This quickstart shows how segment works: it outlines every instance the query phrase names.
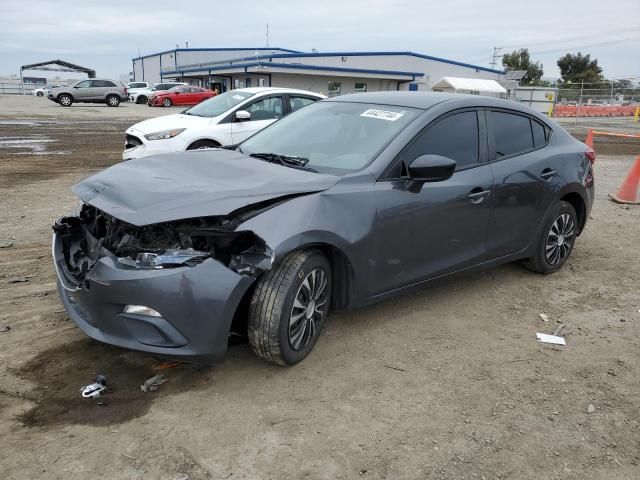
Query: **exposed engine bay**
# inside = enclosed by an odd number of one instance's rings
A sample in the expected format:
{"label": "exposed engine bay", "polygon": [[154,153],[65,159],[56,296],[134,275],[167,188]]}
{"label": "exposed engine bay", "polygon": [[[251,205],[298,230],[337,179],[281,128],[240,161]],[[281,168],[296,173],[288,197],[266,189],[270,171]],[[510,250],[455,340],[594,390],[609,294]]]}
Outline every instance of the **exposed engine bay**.
{"label": "exposed engine bay", "polygon": [[109,256],[122,268],[158,269],[195,266],[209,258],[215,259],[237,273],[254,276],[270,268],[274,259],[272,251],[261,238],[250,231],[236,231],[237,226],[244,220],[262,211],[259,205],[248,211],[224,217],[212,217],[194,218],[142,226],[136,226],[118,219],[88,204],[83,204],[77,216],[62,217],[52,227],[61,242],[67,271],[78,283],[82,283],[97,261],[102,257]]}

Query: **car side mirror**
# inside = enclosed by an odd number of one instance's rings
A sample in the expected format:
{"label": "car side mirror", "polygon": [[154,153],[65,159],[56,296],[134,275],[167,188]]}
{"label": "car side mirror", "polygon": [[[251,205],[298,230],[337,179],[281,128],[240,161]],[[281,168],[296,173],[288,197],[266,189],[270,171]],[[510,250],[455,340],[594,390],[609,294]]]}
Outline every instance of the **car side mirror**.
{"label": "car side mirror", "polygon": [[252,115],[248,112],[244,110],[240,110],[235,113],[235,116],[236,120],[241,121],[245,121],[250,120],[251,116]]}
{"label": "car side mirror", "polygon": [[429,154],[431,155],[422,155],[416,158],[408,167],[409,176],[412,180],[422,182],[435,182],[447,180],[453,175],[456,167],[456,162],[452,159],[444,156]]}

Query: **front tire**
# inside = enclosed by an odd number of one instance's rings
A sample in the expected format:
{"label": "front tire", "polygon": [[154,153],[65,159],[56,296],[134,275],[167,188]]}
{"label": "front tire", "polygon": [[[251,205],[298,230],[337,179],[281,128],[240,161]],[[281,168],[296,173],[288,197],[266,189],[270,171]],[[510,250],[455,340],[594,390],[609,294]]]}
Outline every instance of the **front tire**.
{"label": "front tire", "polygon": [[69,107],[72,105],[73,101],[72,97],[70,95],[66,94],[62,94],[58,96],[58,102],[61,106],[65,107]]}
{"label": "front tire", "polygon": [[163,107],[167,107],[167,108],[172,106],[172,100],[168,98],[165,98],[162,102]]}
{"label": "front tire", "polygon": [[525,266],[533,271],[545,274],[556,272],[566,263],[573,249],[577,235],[578,227],[578,221],[576,212],[573,206],[567,202],[561,201],[554,206],[545,220],[544,225],[536,242],[534,255],[524,262]]}
{"label": "front tire", "polygon": [[120,103],[120,98],[116,95],[110,95],[106,97],[106,104],[110,107],[118,107]]}
{"label": "front tire", "polygon": [[318,338],[328,313],[331,300],[332,274],[330,263],[324,254],[315,248],[291,253],[258,280],[249,307],[248,332],[249,342],[255,354],[266,361],[284,366],[293,365],[304,359],[312,350]]}

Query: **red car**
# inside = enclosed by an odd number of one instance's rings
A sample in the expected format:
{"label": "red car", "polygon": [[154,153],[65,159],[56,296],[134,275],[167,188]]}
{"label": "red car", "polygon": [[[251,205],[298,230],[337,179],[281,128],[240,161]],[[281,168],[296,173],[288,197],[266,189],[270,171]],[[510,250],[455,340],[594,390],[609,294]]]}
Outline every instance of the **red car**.
{"label": "red car", "polygon": [[160,91],[155,93],[149,98],[148,103],[149,106],[160,106],[169,107],[173,105],[196,105],[202,101],[217,95],[214,91],[209,90],[199,87],[184,85],[180,85],[172,88],[166,91]]}

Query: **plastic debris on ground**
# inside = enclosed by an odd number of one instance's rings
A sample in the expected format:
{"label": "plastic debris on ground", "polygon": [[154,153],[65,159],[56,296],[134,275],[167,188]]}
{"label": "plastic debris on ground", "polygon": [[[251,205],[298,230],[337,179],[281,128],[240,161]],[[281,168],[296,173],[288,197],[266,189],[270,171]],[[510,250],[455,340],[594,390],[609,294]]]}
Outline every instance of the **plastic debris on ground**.
{"label": "plastic debris on ground", "polygon": [[95,382],[89,385],[84,386],[80,388],[80,392],[84,398],[99,398],[103,392],[107,389],[106,382],[106,375],[97,375]]}
{"label": "plastic debris on ground", "polygon": [[540,313],[539,316],[543,321],[548,322],[549,320],[549,316],[544,313]]}
{"label": "plastic debris on ground", "polygon": [[157,390],[159,386],[166,382],[169,379],[163,374],[158,374],[146,380],[141,386],[141,390],[144,392],[152,392]]}
{"label": "plastic debris on ground", "polygon": [[565,338],[554,335],[552,335],[541,333],[536,333],[536,338],[537,336],[538,341],[545,343],[560,345],[566,345]]}

